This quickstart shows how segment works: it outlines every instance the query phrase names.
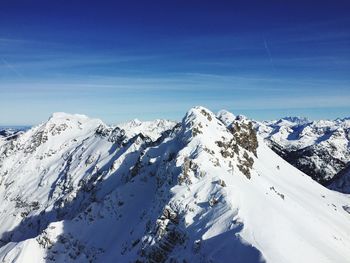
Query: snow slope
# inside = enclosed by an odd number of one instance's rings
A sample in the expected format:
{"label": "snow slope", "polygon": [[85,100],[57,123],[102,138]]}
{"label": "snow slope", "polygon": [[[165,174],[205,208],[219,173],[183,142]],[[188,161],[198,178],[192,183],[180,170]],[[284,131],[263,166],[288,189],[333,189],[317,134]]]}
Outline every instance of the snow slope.
{"label": "snow slope", "polygon": [[248,119],[240,118],[231,128],[204,107],[195,107],[186,114],[181,123],[176,125],[154,122],[138,125],[132,123],[109,127],[101,122],[81,115],[55,114],[45,123],[31,129],[14,140],[0,146],[0,261],[5,262],[222,262],[330,262],[347,262],[350,257],[350,196],[329,190],[320,185],[275,154],[255,132]]}

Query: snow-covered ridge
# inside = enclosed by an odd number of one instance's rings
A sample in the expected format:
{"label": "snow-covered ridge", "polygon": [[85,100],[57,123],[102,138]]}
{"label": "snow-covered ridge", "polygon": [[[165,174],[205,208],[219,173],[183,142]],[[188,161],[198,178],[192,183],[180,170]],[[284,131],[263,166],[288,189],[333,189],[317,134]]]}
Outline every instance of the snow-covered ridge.
{"label": "snow-covered ridge", "polygon": [[46,122],[28,131],[17,138],[0,145],[0,261],[7,262],[175,262],[228,262],[235,258],[243,262],[347,262],[350,255],[350,217],[349,196],[326,189],[276,155],[255,132],[254,123],[243,117],[236,117],[229,123],[230,114],[222,113],[220,118],[204,107],[195,107],[188,111],[181,122],[177,124],[165,121],[139,122],[109,126],[100,121],[79,115],[55,114]]}

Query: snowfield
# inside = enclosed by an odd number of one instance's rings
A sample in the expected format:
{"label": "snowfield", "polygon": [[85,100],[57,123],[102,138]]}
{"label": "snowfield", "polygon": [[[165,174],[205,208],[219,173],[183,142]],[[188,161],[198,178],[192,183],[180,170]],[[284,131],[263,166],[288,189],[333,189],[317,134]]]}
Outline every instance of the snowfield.
{"label": "snowfield", "polygon": [[56,113],[46,122],[23,133],[11,140],[0,142],[0,262],[210,262],[271,262],[275,263],[350,262],[350,196],[327,189],[280,157],[265,144],[265,139],[255,133],[255,124],[242,116],[236,117],[222,110],[217,116],[204,107],[195,107],[188,111],[180,124],[168,121],[141,122],[137,120],[111,127],[98,120],[79,115]]}

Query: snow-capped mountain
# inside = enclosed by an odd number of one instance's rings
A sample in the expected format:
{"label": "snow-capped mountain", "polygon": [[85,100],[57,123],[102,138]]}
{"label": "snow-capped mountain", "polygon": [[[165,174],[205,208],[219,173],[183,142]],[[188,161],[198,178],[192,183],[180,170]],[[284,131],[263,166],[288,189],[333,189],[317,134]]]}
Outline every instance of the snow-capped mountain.
{"label": "snow-capped mountain", "polygon": [[272,149],[289,162],[322,184],[327,185],[332,182],[332,178],[343,169],[350,160],[350,120],[346,119],[310,121],[308,119],[295,117],[287,117],[277,121],[273,121],[258,123],[256,125],[259,135],[266,139]]}
{"label": "snow-capped mountain", "polygon": [[143,123],[136,121],[111,127],[98,120],[81,115],[55,114],[46,122],[0,145],[0,261],[5,262],[231,262],[261,262],[347,262],[350,257],[350,197],[325,188],[281,158],[266,145],[263,138],[257,136],[253,123],[243,116],[229,122],[230,116],[222,112],[219,118],[204,107],[195,107],[188,112],[180,123],[160,121]]}

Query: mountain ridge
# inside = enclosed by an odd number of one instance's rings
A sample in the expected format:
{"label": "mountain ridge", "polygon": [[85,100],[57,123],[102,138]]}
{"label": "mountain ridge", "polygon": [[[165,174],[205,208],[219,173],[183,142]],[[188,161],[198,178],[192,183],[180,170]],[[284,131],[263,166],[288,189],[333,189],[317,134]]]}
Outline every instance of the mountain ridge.
{"label": "mountain ridge", "polygon": [[98,120],[61,116],[36,127],[16,139],[0,145],[0,247],[0,259],[6,262],[71,262],[173,262],[185,260],[189,262],[224,262],[234,257],[240,262],[345,262],[350,254],[350,240],[347,234],[350,230],[350,213],[346,210],[350,197],[326,189],[276,155],[255,132],[253,123],[245,118],[239,118],[229,125],[219,119],[214,113],[203,107],[195,107],[188,111],[180,123],[163,123],[157,128],[144,129],[142,134],[133,125],[109,126]]}

